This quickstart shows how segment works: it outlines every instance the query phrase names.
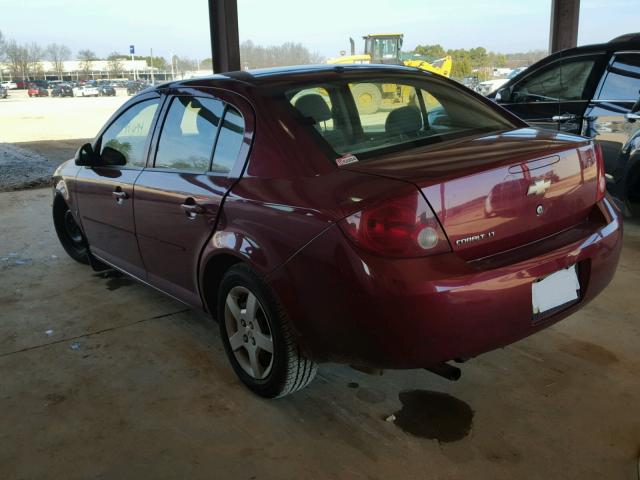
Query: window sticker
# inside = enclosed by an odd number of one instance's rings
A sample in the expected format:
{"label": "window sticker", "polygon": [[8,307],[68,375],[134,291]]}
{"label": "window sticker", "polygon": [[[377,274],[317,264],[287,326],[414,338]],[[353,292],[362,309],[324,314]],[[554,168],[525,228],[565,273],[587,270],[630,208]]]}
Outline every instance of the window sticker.
{"label": "window sticker", "polygon": [[351,154],[346,154],[337,158],[335,161],[337,165],[338,166],[342,166],[357,162],[358,162],[358,158],[355,155]]}

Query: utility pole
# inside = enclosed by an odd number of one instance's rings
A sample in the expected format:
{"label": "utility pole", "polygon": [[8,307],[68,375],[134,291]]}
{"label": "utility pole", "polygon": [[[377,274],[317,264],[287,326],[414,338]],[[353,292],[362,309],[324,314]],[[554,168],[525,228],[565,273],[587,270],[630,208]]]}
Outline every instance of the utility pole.
{"label": "utility pole", "polygon": [[151,47],[150,52],[150,61],[151,79],[151,84],[155,84],[154,74],[153,65],[153,50]]}
{"label": "utility pole", "polygon": [[134,81],[138,80],[137,79],[137,74],[135,64],[134,55],[135,51],[135,47],[134,45],[130,45],[130,52],[132,65],[132,68],[134,76]]}
{"label": "utility pole", "polygon": [[170,57],[171,65],[171,69],[172,81],[175,80],[174,62],[174,55],[172,51],[171,53],[171,59]]}

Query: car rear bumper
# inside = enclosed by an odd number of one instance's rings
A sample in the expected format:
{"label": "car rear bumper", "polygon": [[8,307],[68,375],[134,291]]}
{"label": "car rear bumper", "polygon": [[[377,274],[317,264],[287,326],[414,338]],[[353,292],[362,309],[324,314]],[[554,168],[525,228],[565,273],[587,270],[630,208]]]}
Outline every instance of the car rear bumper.
{"label": "car rear bumper", "polygon": [[[622,224],[619,214],[608,199],[601,202],[583,224],[534,244],[480,260],[468,262],[451,253],[425,258],[394,260],[357,252],[337,227],[332,226],[267,278],[283,304],[307,354],[319,361],[336,361],[382,368],[419,368],[462,357],[470,357],[504,346],[538,331],[570,315],[590,301],[608,285],[616,270],[622,242]],[[533,281],[575,264],[578,269],[582,295],[578,303],[546,317],[533,319],[531,285]]]}

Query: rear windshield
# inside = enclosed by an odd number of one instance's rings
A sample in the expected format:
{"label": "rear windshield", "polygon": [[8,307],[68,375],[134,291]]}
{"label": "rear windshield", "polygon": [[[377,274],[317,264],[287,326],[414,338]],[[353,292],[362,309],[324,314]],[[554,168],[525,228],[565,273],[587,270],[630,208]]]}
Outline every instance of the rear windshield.
{"label": "rear windshield", "polygon": [[310,126],[331,148],[337,155],[353,154],[362,159],[379,154],[482,133],[511,129],[516,126],[502,115],[473,97],[458,89],[438,81],[427,79],[410,79],[399,82],[394,78],[362,81],[326,83],[295,88],[285,92],[286,98],[297,111],[300,121]]}

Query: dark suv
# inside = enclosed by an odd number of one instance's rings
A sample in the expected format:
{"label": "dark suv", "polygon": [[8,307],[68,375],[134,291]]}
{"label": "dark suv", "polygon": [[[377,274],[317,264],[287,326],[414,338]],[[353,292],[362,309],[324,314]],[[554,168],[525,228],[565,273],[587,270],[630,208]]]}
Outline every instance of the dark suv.
{"label": "dark suv", "polygon": [[603,44],[590,45],[565,50],[546,57],[512,79],[495,93],[490,95],[500,104],[534,126],[574,133],[593,138],[601,145],[604,155],[608,189],[613,195],[623,202],[627,213],[631,202],[640,202],[640,33],[623,35]]}

